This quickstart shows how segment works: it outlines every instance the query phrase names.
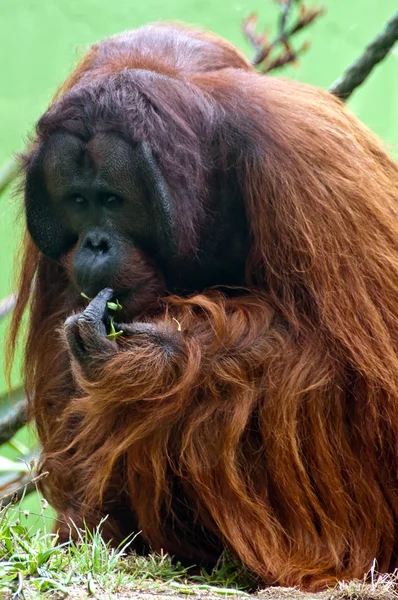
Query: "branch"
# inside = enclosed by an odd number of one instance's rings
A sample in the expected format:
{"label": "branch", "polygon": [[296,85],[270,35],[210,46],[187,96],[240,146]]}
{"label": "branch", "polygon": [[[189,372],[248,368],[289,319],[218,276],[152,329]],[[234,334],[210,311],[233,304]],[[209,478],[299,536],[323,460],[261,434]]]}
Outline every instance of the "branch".
{"label": "branch", "polygon": [[0,508],[5,507],[11,504],[15,504],[27,495],[36,490],[38,490],[37,483],[48,475],[48,472],[44,472],[24,482],[5,496],[0,496]]}
{"label": "branch", "polygon": [[0,508],[19,502],[22,498],[26,496],[36,490],[36,486],[34,482],[29,481],[4,496],[0,496]]}
{"label": "branch", "polygon": [[22,400],[13,408],[11,412],[0,420],[0,445],[1,445],[7,442],[14,436],[16,432],[26,424],[27,420],[27,405],[25,400]]}
{"label": "branch", "polygon": [[16,294],[12,294],[0,301],[0,322],[2,318],[3,318],[12,311],[15,306],[16,300],[17,299]]}
{"label": "branch", "polygon": [[5,190],[7,186],[11,183],[16,176],[19,170],[19,162],[16,157],[12,157],[0,170],[0,194]]}
{"label": "branch", "polygon": [[[277,0],[280,10],[280,14],[278,30],[278,34],[273,41],[268,42],[268,35],[266,30],[261,34],[256,33],[258,22],[257,16],[253,13],[244,21],[242,27],[244,35],[249,44],[254,48],[254,55],[251,62],[254,66],[262,65],[261,73],[267,73],[288,63],[292,63],[296,62],[298,56],[303,52],[308,49],[310,43],[306,42],[297,50],[294,50],[290,41],[292,36],[306,27],[325,12],[324,8],[315,9],[306,7],[300,0]],[[299,12],[296,21],[288,28],[288,22],[292,14],[293,8],[299,6]],[[278,46],[282,46],[282,50],[276,58],[271,59],[271,55]]]}
{"label": "branch", "polygon": [[330,92],[339,97],[345,102],[355,89],[362,84],[376,65],[384,59],[395,43],[398,39],[398,11],[395,14],[385,27],[382,33],[377,36],[366,48],[361,57],[346,70],[342,77],[335,81],[329,89]]}

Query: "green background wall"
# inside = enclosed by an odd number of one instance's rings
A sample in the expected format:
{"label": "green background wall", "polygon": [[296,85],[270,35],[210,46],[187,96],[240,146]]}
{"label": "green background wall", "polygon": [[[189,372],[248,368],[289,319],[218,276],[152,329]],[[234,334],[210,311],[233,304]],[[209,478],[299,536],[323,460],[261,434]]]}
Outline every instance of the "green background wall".
{"label": "green background wall", "polygon": [[[259,12],[262,27],[274,23],[275,7],[271,0],[61,0],[0,0],[0,166],[15,152],[23,148],[37,118],[46,107],[56,88],[64,79],[89,44],[103,37],[156,20],[179,20],[211,29],[247,51],[241,32],[241,20],[252,11]],[[302,39],[311,39],[311,49],[302,57],[299,69],[289,68],[283,71],[284,76],[292,77],[327,88],[359,54],[367,42],[379,32],[398,7],[397,0],[324,0],[329,12],[303,34]],[[390,56],[379,66],[361,89],[357,90],[349,104],[352,110],[391,146],[398,146],[398,43]],[[16,220],[16,209],[19,199],[9,193],[0,197],[0,299],[12,290],[12,264],[20,233]],[[4,380],[0,377],[0,392],[5,388]],[[4,340],[4,323],[0,330],[0,337]],[[309,0],[309,4],[321,5],[317,0]]]}

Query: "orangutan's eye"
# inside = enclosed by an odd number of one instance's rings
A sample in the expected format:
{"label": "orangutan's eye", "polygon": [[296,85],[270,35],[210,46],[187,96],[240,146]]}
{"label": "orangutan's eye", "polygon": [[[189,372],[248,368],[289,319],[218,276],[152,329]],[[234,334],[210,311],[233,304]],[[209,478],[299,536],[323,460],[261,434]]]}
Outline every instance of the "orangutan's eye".
{"label": "orangutan's eye", "polygon": [[87,200],[83,197],[79,195],[75,195],[73,196],[72,197],[72,201],[76,204],[84,204],[86,201]]}

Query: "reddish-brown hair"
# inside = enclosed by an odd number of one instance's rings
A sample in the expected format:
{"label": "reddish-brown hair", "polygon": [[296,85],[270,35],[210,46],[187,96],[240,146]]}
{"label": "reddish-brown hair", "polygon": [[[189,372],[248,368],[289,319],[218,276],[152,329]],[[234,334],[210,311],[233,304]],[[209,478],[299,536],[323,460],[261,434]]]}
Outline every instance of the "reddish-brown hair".
{"label": "reddish-brown hair", "polygon": [[[177,187],[178,155],[190,157],[189,175],[203,191],[206,185],[201,149],[211,146],[212,123],[225,119],[217,140],[225,155],[240,142],[234,166],[245,204],[250,236],[244,289],[237,294],[208,289],[190,297],[166,296],[160,300],[162,309],[138,318],[152,322],[168,341],[167,352],[151,334],[118,339],[120,352],[98,362],[94,376],[89,379],[71,362],[64,336],[57,333],[67,316],[82,309],[80,296],[70,290],[66,269],[41,255],[27,234],[12,333],[13,348],[24,309],[31,306],[24,373],[31,414],[36,423],[43,449],[42,468],[49,471],[44,490],[61,516],[94,526],[105,512],[111,514],[103,534],[117,543],[132,527],[141,531],[145,540],[157,551],[163,549],[185,560],[213,562],[225,546],[265,582],[316,589],[342,578],[362,577],[376,558],[379,571],[393,570],[397,563],[398,375],[398,169],[377,140],[332,94],[297,82],[257,75],[233,47],[213,36],[178,26],[154,25],[95,44],[58,93],[57,101],[49,110],[50,122],[66,95],[132,70],[146,103],[159,105],[155,125],[138,106],[127,112],[162,157],[161,165],[173,191]],[[194,220],[186,228],[181,246],[188,247],[196,226]],[[163,97],[157,83],[161,76],[170,82]],[[36,147],[47,133],[41,129],[33,143]],[[190,198],[178,198],[180,214]],[[171,141],[167,118],[176,124]],[[201,113],[203,124],[193,121]]]}

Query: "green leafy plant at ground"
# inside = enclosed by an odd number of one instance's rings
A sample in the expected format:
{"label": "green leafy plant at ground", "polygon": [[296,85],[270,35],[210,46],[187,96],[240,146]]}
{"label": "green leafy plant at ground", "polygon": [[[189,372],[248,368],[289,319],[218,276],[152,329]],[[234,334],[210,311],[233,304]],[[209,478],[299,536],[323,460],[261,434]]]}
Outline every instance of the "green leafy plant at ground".
{"label": "green leafy plant at ground", "polygon": [[129,588],[150,592],[166,588],[184,595],[200,592],[211,592],[217,595],[248,595],[245,590],[253,583],[247,575],[225,559],[221,561],[219,567],[210,574],[203,570],[198,576],[171,560],[169,556],[152,554],[146,557],[138,556],[128,550],[135,537],[132,536],[116,549],[105,543],[100,534],[101,523],[95,532],[75,530],[76,540],[59,545],[56,534],[52,533],[54,518],[46,514],[48,506],[45,500],[41,500],[41,510],[36,516],[37,523],[28,524],[29,512],[11,504],[0,510],[0,596],[8,594],[15,600],[40,597],[44,593],[56,593],[64,597],[79,589],[92,596],[98,593],[113,594]]}
{"label": "green leafy plant at ground", "polygon": [[140,600],[151,600],[155,596],[164,600],[182,600],[188,596],[217,600],[221,597],[248,598],[259,600],[391,600],[398,599],[397,577],[393,575],[377,575],[375,564],[364,581],[340,582],[335,589],[317,593],[305,593],[293,588],[269,587],[263,590],[258,590],[254,581],[247,572],[228,557],[223,557],[212,572],[187,568],[172,560],[168,555],[152,554],[143,558],[128,550],[134,539],[133,535],[116,549],[105,543],[99,532],[101,524],[95,532],[74,530],[76,541],[59,544],[57,536],[53,531],[55,519],[49,509],[47,502],[42,499],[40,513],[34,514],[20,508],[20,502],[16,505],[10,504],[0,510],[0,598],[6,600],[34,600],[45,597],[52,600],[94,598],[101,600],[129,600],[134,598]]}

